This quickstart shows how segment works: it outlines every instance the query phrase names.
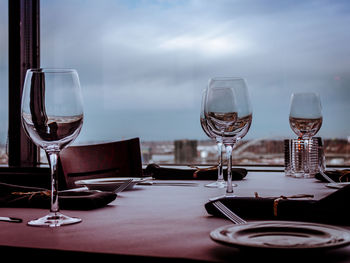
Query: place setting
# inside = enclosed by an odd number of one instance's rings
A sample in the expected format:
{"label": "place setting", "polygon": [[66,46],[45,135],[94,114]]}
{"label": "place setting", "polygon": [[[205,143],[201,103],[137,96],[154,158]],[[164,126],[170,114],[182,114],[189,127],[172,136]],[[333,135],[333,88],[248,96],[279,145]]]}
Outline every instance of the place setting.
{"label": "place setting", "polygon": [[0,203],[2,207],[28,207],[49,209],[49,213],[43,217],[26,222],[31,226],[58,227],[82,222],[81,218],[71,217],[60,212],[61,208],[67,210],[89,210],[103,207],[115,200],[117,193],[123,190],[131,184],[132,180],[122,182],[122,184],[110,191],[101,191],[84,186],[76,189],[60,189],[58,183],[60,174],[58,169],[60,152],[75,140],[81,131],[84,119],[82,95],[78,73],[75,69],[63,68],[34,68],[27,70],[24,81],[21,108],[22,125],[28,137],[39,147],[45,151],[50,168],[50,184],[49,189],[37,187],[24,186],[4,183],[0,183]]}
{"label": "place setting", "polygon": [[[245,224],[244,228],[230,225],[215,230],[211,232],[210,236],[216,241],[242,247],[241,242],[253,242],[244,246],[255,248],[286,249],[299,249],[336,248],[342,246],[348,245],[350,241],[350,233],[347,229],[340,227],[343,225],[348,225],[350,221],[350,217],[347,210],[347,201],[350,197],[350,185],[338,190],[319,200],[314,200],[312,195],[300,195],[267,197],[253,196],[255,197],[215,198],[205,204],[206,211],[211,215],[221,217],[232,218],[232,214],[236,214],[235,220],[230,219],[236,224]],[[243,220],[236,220],[241,217],[250,221]],[[236,230],[241,232],[236,235]]]}
{"label": "place setting", "polygon": [[[114,201],[120,192],[134,189],[135,185],[153,181],[151,177],[102,177],[98,175],[93,179],[88,173],[79,175],[83,178],[89,175],[89,179],[76,180],[73,187],[63,188],[59,186],[59,177],[65,178],[60,169],[60,153],[76,139],[81,131],[84,120],[84,113],[81,88],[78,74],[75,69],[40,68],[36,69],[28,69],[25,77],[21,107],[22,123],[28,137],[38,146],[45,151],[50,168],[50,189],[0,183],[0,204],[4,207],[24,207],[49,208],[49,214],[43,217],[29,221],[27,224],[31,226],[41,226],[56,227],[78,223],[82,222],[81,218],[72,217],[62,214],[60,209],[71,210],[89,210],[103,207]],[[138,139],[129,141],[138,143]],[[75,161],[75,166],[82,165]]]}
{"label": "place setting", "polygon": [[[343,186],[338,190],[319,200],[315,200],[313,195],[307,194],[300,194],[285,196],[279,196],[261,197],[257,192],[251,197],[243,197],[234,195],[232,186],[230,182],[226,186],[226,193],[221,196],[210,198],[205,207],[208,214],[217,217],[223,217],[231,220],[233,224],[220,227],[211,231],[209,236],[214,242],[242,249],[257,249],[287,251],[321,250],[346,246],[350,244],[350,231],[340,225],[348,225],[350,221],[346,200],[350,200],[350,185]],[[227,159],[229,168],[231,168],[232,146],[248,132],[251,123],[252,115],[247,88],[244,79],[234,78],[225,78],[218,80],[214,78],[209,81],[208,87],[204,92],[202,105],[204,109],[203,120],[207,134],[228,147]],[[319,171],[325,171],[323,159],[322,140],[314,137],[322,125],[322,117],[319,97],[313,93],[292,94],[291,102],[290,119],[291,129],[298,135],[298,140],[285,140],[286,152],[285,175],[293,177],[297,180],[322,177],[324,182],[326,180]],[[228,177],[228,182],[232,179]]]}
{"label": "place setting", "polygon": [[[34,143],[45,151],[49,163],[51,182],[49,188],[26,186],[0,182],[0,207],[42,208],[49,209],[49,215],[26,222],[31,226],[58,227],[82,222],[81,218],[71,217],[61,213],[60,209],[71,210],[90,210],[104,207],[114,201],[119,193],[127,189],[133,189],[136,184],[152,179],[148,177],[142,178],[131,177],[97,178],[88,180],[76,180],[75,187],[66,189],[59,186],[59,177],[64,178],[63,173],[59,170],[60,152],[74,141],[80,133],[83,124],[84,114],[80,83],[77,71],[73,69],[40,68],[28,70],[25,77],[21,109],[22,123],[27,135]],[[23,222],[17,218],[7,217],[1,217],[0,221],[13,222]]]}

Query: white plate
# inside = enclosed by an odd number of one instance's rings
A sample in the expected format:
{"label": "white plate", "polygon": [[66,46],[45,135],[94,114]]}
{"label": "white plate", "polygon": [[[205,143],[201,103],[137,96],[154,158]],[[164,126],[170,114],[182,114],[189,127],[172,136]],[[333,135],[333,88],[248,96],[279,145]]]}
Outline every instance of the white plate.
{"label": "white plate", "polygon": [[330,188],[334,188],[339,189],[345,186],[350,184],[350,182],[341,182],[337,183],[329,183],[325,185]]}
{"label": "white plate", "polygon": [[125,177],[112,177],[108,178],[99,178],[97,179],[79,180],[74,183],[78,186],[85,186],[89,188],[91,190],[110,191],[112,192],[122,184],[131,179],[132,179],[132,181],[128,187],[125,189],[132,189],[137,183],[145,181],[145,180],[149,180],[149,178],[145,178]]}
{"label": "white plate", "polygon": [[344,246],[350,244],[350,231],[339,227],[322,224],[317,224],[304,222],[290,221],[257,221],[239,225],[227,225],[214,230],[210,233],[210,237],[215,241],[228,245],[241,248],[287,249],[292,249],[296,250],[307,249],[332,248]]}

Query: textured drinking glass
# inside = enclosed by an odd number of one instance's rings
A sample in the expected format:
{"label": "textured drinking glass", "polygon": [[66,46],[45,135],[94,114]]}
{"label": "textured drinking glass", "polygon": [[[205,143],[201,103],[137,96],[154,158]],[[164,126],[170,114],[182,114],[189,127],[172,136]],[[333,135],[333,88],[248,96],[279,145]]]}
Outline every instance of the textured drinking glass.
{"label": "textured drinking glass", "polygon": [[317,160],[318,141],[311,138],[317,134],[322,125],[323,118],[322,115],[322,109],[319,95],[311,92],[302,92],[300,93],[293,93],[291,97],[290,111],[289,120],[290,126],[295,134],[298,136],[298,140],[291,140],[291,154],[290,158],[291,164],[299,165],[299,167],[292,167],[292,174],[298,177],[304,177],[306,178],[315,176],[315,163]]}
{"label": "textured drinking glass", "polygon": [[213,78],[209,80],[208,88],[204,106],[204,114],[209,127],[215,136],[220,137],[226,149],[228,166],[227,171],[227,183],[226,196],[233,196],[232,173],[232,151],[237,142],[246,135],[250,127],[252,120],[252,111],[247,87],[243,78],[232,78],[228,77],[226,78]]}
{"label": "textured drinking glass", "polygon": [[311,139],[287,139],[284,141],[285,153],[285,175],[298,178],[311,178],[315,176],[318,172],[325,170],[325,158],[323,148],[323,143],[322,138],[318,137],[314,137]]}
{"label": "textured drinking glass", "polygon": [[51,192],[50,213],[44,217],[28,222],[29,225],[36,226],[45,226],[54,227],[81,222],[81,219],[67,216],[59,212],[58,193],[57,162],[60,151],[72,142],[79,135],[83,122],[83,107],[82,98],[79,80],[77,72],[73,69],[49,69],[41,68],[39,69],[29,69],[26,74],[23,91],[21,108],[22,124],[27,134],[35,144],[43,149],[46,153],[50,165],[51,175]]}

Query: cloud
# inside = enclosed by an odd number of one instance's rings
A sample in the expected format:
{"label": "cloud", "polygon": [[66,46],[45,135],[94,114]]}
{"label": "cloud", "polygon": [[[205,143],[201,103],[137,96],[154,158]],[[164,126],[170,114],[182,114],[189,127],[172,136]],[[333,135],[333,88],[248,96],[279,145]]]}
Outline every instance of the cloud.
{"label": "cloud", "polygon": [[[130,133],[138,128],[126,117],[117,119],[114,124],[110,120],[121,112],[132,119],[143,124],[142,133],[150,138],[181,137],[195,138],[203,135],[197,122],[201,92],[211,76],[244,76],[249,86],[254,111],[253,124],[248,136],[260,137],[291,134],[288,122],[289,99],[291,92],[299,90],[318,90],[323,101],[326,120],[319,134],[346,137],[350,129],[346,110],[349,98],[350,72],[350,36],[347,32],[350,21],[348,1],[306,1],[298,0],[276,1],[272,0],[244,1],[221,0],[215,1],[196,0],[190,1],[126,1],[106,0],[100,1],[62,0],[57,1],[41,1],[41,53],[42,65],[60,67],[65,66],[77,68],[87,103],[86,108],[88,119],[87,127],[97,127],[95,133],[91,132],[85,138],[96,136],[99,127],[105,126],[104,132],[111,131],[109,135]],[[188,127],[176,132],[176,127],[183,127],[183,122]],[[122,122],[126,122],[129,129]],[[158,120],[163,128],[159,127]]]}

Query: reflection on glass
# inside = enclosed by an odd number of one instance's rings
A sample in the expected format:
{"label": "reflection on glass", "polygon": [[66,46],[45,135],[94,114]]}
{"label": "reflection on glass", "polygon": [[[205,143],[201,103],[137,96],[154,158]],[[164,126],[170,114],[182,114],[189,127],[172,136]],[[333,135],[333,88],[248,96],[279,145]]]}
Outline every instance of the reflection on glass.
{"label": "reflection on glass", "polygon": [[314,136],[318,132],[321,127],[323,118],[322,119],[321,104],[320,99],[318,94],[309,92],[311,93],[293,93],[291,97],[290,113],[289,118],[290,125],[293,131],[299,138],[304,139],[309,139]]}
{"label": "reflection on glass", "polygon": [[205,118],[213,133],[216,136],[220,137],[226,148],[227,160],[228,164],[227,171],[227,186],[226,195],[233,195],[232,179],[232,151],[237,142],[246,135],[251,125],[252,119],[252,111],[247,87],[244,79],[240,78],[213,78],[209,80],[209,83],[204,108]]}
{"label": "reflection on glass", "polygon": [[59,209],[58,194],[58,185],[57,162],[60,151],[73,141],[79,135],[83,122],[83,111],[82,98],[79,80],[77,72],[72,69],[29,69],[26,74],[23,91],[21,110],[23,126],[27,134],[35,144],[43,149],[46,153],[51,169],[51,194],[50,213],[43,217],[27,223],[32,226],[44,226],[55,227],[82,222],[81,219],[67,216],[61,213]]}

